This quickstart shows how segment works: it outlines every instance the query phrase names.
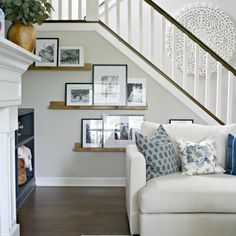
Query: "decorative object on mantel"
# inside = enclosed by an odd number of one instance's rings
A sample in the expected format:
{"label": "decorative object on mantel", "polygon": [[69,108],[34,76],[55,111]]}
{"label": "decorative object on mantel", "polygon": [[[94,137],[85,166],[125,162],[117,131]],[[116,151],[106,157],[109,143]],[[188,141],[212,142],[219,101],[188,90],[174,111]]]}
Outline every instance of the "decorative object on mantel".
{"label": "decorative object on mantel", "polygon": [[49,18],[50,13],[53,8],[48,0],[8,0],[4,2],[3,1],[2,5],[7,19],[13,22],[8,31],[8,39],[13,42],[31,52],[34,50],[36,42],[36,31],[32,23],[42,24],[45,20]]}
{"label": "decorative object on mantel", "polygon": [[0,7],[0,37],[5,37],[5,15],[2,9]]}
{"label": "decorative object on mantel", "polygon": [[[229,62],[232,58],[235,52],[236,42],[236,29],[234,24],[231,18],[223,11],[217,7],[206,3],[196,3],[187,6],[178,12],[178,14],[174,17],[178,21],[186,28],[195,35],[207,45],[215,52],[227,62]],[[183,71],[183,61],[184,39],[184,34],[180,30],[176,29],[176,59],[177,67]],[[195,66],[195,43],[188,39],[187,48],[188,74],[194,74]],[[173,50],[173,36],[174,26],[169,26],[167,29],[167,39],[166,44],[168,53],[171,59],[172,58]],[[206,73],[206,54],[200,47],[199,56],[199,74],[203,77]],[[210,72],[212,73],[216,71],[217,66],[216,61],[211,58],[210,63]]]}

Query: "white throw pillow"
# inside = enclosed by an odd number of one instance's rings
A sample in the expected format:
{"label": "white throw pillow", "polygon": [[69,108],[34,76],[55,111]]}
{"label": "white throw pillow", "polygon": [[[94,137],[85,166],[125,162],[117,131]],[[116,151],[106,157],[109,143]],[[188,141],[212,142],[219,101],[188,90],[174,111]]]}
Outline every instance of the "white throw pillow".
{"label": "white throw pillow", "polygon": [[188,175],[197,175],[201,174],[218,173],[224,173],[224,169],[218,165],[215,163],[217,163],[216,154],[216,142],[214,138],[215,137],[211,135],[199,143],[195,143],[181,139],[176,140],[182,167],[182,173]]}

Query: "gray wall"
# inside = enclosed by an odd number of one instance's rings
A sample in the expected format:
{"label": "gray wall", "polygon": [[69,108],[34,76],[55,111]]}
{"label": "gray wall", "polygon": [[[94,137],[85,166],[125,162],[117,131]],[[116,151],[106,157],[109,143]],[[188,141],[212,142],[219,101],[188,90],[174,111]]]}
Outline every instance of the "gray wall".
{"label": "gray wall", "polygon": [[48,110],[49,101],[54,100],[64,100],[64,88],[66,82],[92,82],[92,72],[58,71],[29,71],[24,74],[22,82],[22,92],[23,96],[22,107],[31,107],[35,108],[36,156],[36,177],[125,177],[125,154],[121,153],[78,153],[72,151],[74,143],[80,141],[80,126],[81,118],[100,118],[102,113],[131,114],[145,114],[145,119],[151,121],[164,123],[168,122],[168,118],[193,118],[196,123],[205,123],[189,110],[152,79],[147,74],[134,64],[110,44],[94,32],[55,32],[51,33],[41,32],[38,37],[60,37],[60,45],[81,45],[85,47],[85,61],[88,63],[107,63],[128,64],[128,76],[134,78],[147,78],[147,94],[148,110],[144,112],[142,111],[78,111],[62,110]]}

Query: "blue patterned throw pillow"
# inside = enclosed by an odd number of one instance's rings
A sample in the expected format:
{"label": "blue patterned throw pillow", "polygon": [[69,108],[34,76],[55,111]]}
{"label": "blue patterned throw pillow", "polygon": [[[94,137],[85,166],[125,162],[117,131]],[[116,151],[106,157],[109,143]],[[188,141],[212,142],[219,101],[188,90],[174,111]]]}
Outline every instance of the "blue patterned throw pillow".
{"label": "blue patterned throw pillow", "polygon": [[203,140],[199,143],[195,143],[182,139],[176,140],[179,151],[179,153],[181,160],[182,170],[182,174],[189,175],[197,175],[215,173],[222,174],[224,173],[224,169],[218,165],[217,166],[216,151],[216,143],[214,137],[215,136],[209,136]]}
{"label": "blue patterned throw pillow", "polygon": [[227,140],[227,155],[226,164],[227,168],[226,170],[226,174],[235,175],[236,175],[236,137],[235,137],[231,134],[229,134]]}
{"label": "blue patterned throw pillow", "polygon": [[160,125],[153,137],[154,138],[149,139],[136,131],[135,135],[136,139],[136,143],[138,150],[142,153],[145,158],[146,162],[146,176],[147,180],[164,175],[170,174],[176,172],[180,171],[178,158],[174,148],[172,140],[166,132],[162,125]]}

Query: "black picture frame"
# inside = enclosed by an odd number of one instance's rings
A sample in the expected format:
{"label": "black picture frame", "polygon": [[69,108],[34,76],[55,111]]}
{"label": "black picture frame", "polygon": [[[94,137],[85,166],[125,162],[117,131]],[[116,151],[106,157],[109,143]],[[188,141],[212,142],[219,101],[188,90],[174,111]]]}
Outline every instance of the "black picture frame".
{"label": "black picture frame", "polygon": [[[103,120],[100,118],[85,118],[81,119],[81,147],[84,148],[102,148],[103,146]],[[87,134],[88,136],[87,131],[88,127],[84,127],[84,125],[87,125],[93,121],[96,121],[91,125],[95,125],[97,122],[98,127],[97,130],[92,130],[92,132],[96,132],[96,138],[94,133],[93,135],[93,140],[95,140],[95,142],[92,142],[92,138],[90,133],[90,142],[88,139]]]}
{"label": "black picture frame", "polygon": [[127,93],[128,71],[128,64],[94,64],[92,72],[93,88],[93,104],[99,106],[127,106]]}
{"label": "black picture frame", "polygon": [[192,123],[193,125],[194,121],[193,119],[169,119],[169,124],[178,123]]}
{"label": "black picture frame", "polygon": [[84,47],[82,46],[60,46],[59,49],[58,61],[58,65],[61,67],[84,67]]}
{"label": "black picture frame", "polygon": [[[35,62],[35,66],[50,67],[57,67],[58,65],[59,47],[59,38],[42,38],[38,37],[40,38],[36,38],[36,43],[35,54],[41,58],[41,62]],[[50,60],[50,54],[52,54],[53,52],[54,60],[55,61],[51,62],[43,61],[43,57],[41,53],[43,53],[45,54],[45,60]],[[47,46],[47,42],[44,43],[46,44],[43,44],[43,41],[49,41]],[[56,50],[55,48],[54,50],[52,45],[56,45]],[[46,56],[47,54],[48,56],[47,58]],[[42,41],[41,43],[39,42]],[[56,51],[56,56],[55,54]],[[48,53],[47,51],[48,49]]]}
{"label": "black picture frame", "polygon": [[[93,84],[91,83],[65,83],[65,105],[68,106],[92,106],[93,104]],[[74,99],[72,100],[73,93],[74,93]]]}

